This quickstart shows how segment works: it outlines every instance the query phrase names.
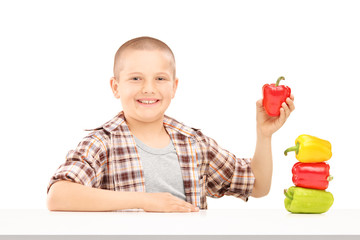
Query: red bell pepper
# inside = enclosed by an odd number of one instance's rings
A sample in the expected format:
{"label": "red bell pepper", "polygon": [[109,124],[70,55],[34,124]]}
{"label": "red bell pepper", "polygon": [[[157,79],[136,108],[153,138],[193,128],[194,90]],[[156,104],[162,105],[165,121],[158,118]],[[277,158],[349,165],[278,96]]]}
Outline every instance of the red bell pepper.
{"label": "red bell pepper", "polygon": [[324,190],[328,188],[329,181],[330,181],[334,178],[329,175],[330,166],[326,162],[312,163],[308,163],[298,162],[294,164],[292,170],[293,176],[292,180],[294,184],[298,187],[309,188],[315,189]]}
{"label": "red bell pepper", "polygon": [[263,87],[263,105],[268,115],[273,116],[279,116],[280,114],[280,109],[283,102],[285,102],[288,96],[289,98],[291,93],[291,89],[287,86],[283,85],[279,85],[280,80],[285,80],[285,78],[280,76],[277,80],[276,84],[265,84]]}

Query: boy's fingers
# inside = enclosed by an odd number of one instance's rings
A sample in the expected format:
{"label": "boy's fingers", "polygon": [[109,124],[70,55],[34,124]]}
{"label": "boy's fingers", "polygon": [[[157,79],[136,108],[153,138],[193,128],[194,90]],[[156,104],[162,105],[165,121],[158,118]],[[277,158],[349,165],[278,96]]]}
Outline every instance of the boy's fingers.
{"label": "boy's fingers", "polygon": [[175,210],[181,212],[192,212],[197,211],[199,210],[192,205],[191,206],[187,205],[182,205],[177,207],[176,206]]}
{"label": "boy's fingers", "polygon": [[189,203],[187,203],[187,207],[191,208],[192,210],[196,210],[196,206],[193,205]]}
{"label": "boy's fingers", "polygon": [[280,115],[278,119],[278,121],[281,123],[279,124],[283,124],[285,122],[286,118],[286,116],[284,108],[282,108],[284,107],[280,108]]}
{"label": "boy's fingers", "polygon": [[192,211],[196,211],[199,209],[197,207],[187,202],[184,203],[186,203],[186,207],[192,210]]}
{"label": "boy's fingers", "polygon": [[260,99],[256,102],[256,106],[258,109],[262,109],[263,107],[262,103],[262,99]]}
{"label": "boy's fingers", "polygon": [[292,99],[288,98],[287,97],[286,102],[291,112],[295,109],[295,106]]}
{"label": "boy's fingers", "polygon": [[182,207],[188,209],[190,209],[191,211],[195,211],[198,209],[196,209],[197,207],[192,204],[185,201],[179,198],[176,198],[177,201],[178,199],[178,204]]}
{"label": "boy's fingers", "polygon": [[191,209],[187,207],[183,206],[179,206],[176,210],[176,211],[183,212],[191,212]]}
{"label": "boy's fingers", "polygon": [[287,104],[284,102],[283,104],[282,102],[282,107],[284,110],[285,115],[285,119],[287,119],[288,118],[290,114],[290,110]]}

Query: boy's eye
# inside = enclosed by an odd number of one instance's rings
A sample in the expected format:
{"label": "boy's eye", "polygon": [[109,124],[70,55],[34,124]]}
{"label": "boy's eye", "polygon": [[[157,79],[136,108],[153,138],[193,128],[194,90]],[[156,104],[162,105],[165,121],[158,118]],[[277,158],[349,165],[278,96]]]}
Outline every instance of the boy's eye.
{"label": "boy's eye", "polygon": [[[137,81],[142,79],[139,77],[132,77],[131,80]],[[160,77],[159,77],[156,79],[162,81],[166,80],[166,78]]]}

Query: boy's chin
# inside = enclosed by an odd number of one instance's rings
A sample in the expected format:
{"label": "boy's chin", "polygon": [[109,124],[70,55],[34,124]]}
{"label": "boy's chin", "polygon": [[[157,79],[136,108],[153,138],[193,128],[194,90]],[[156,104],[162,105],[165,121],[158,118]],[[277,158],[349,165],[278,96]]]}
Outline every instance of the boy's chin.
{"label": "boy's chin", "polygon": [[136,114],[136,116],[132,117],[138,121],[144,122],[146,123],[150,123],[161,120],[161,122],[164,116],[164,112],[160,111],[143,111]]}

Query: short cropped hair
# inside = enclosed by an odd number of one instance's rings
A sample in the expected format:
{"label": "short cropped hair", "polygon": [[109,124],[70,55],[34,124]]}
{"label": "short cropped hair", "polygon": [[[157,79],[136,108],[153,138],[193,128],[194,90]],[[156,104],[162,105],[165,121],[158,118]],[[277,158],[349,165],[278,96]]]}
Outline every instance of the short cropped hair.
{"label": "short cropped hair", "polygon": [[113,72],[115,78],[118,78],[119,76],[121,64],[121,56],[124,51],[128,49],[137,50],[159,50],[164,51],[164,52],[169,54],[172,67],[173,67],[173,76],[175,80],[176,73],[175,58],[173,53],[169,46],[163,42],[155,38],[144,36],[145,37],[140,37],[132,39],[124,43],[117,51],[115,55]]}

